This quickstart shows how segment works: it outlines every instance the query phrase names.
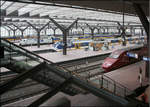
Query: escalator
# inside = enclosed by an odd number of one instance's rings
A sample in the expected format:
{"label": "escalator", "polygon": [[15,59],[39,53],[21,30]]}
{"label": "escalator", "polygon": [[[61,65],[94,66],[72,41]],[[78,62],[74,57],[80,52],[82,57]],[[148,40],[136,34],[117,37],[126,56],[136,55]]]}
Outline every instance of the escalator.
{"label": "escalator", "polygon": [[125,87],[116,82],[105,76],[102,76],[97,79],[98,80],[98,84],[93,83],[93,82],[88,80],[88,79],[83,78],[78,75],[74,73],[72,74],[67,70],[39,56],[29,51],[6,40],[2,39],[1,40],[1,45],[5,46],[4,47],[5,52],[5,56],[2,60],[1,58],[1,67],[6,67],[6,68],[18,73],[22,73],[22,72],[30,70],[32,68],[33,68],[42,63],[44,63],[38,70],[38,72],[31,77],[32,79],[37,81],[54,89],[60,85],[66,80],[72,77],[70,85],[68,85],[60,91],[70,95],[74,95],[85,92],[85,90],[95,95],[95,96],[102,97],[108,100],[113,101],[125,106],[130,104],[130,101],[126,99],[126,96],[130,95],[128,94],[133,94],[133,92]]}

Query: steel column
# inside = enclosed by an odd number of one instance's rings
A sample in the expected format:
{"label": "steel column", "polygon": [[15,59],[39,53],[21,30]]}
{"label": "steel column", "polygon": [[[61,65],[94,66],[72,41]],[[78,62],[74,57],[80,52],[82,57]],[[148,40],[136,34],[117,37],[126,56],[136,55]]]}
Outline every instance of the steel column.
{"label": "steel column", "polygon": [[121,34],[121,30],[122,29],[118,28],[118,34]]}
{"label": "steel column", "polygon": [[144,32],[142,27],[141,29],[141,34],[143,37],[144,33],[142,32]]}
{"label": "steel column", "polygon": [[100,29],[100,28],[96,30],[98,30],[98,34],[100,34]]}
{"label": "steel column", "polygon": [[92,40],[94,39],[94,32],[95,28],[91,29],[89,30],[91,30]]}
{"label": "steel column", "polygon": [[63,32],[63,55],[66,55],[67,53],[67,37],[69,33],[69,31],[74,24],[77,23],[78,19],[77,19],[68,27],[61,26],[61,25],[57,23],[54,19],[50,18],[49,19]]}
{"label": "steel column", "polygon": [[81,28],[82,32],[83,36],[84,34],[84,28]]}
{"label": "steel column", "polygon": [[[133,3],[133,7],[134,7],[137,14],[144,28],[147,35],[147,40],[148,52],[148,56],[150,59],[150,40],[149,35],[150,37],[149,32],[149,22],[147,18],[140,5],[140,4]],[[149,77],[149,71],[150,67],[149,69],[150,61],[147,61],[146,64],[146,75],[144,76]]]}
{"label": "steel column", "polygon": [[28,106],[29,107],[38,107],[39,106],[46,101],[56,94],[57,92],[61,91],[61,89],[65,88],[69,83],[70,85],[71,79],[72,78],[70,78],[66,80],[55,88],[51,91],[45,94],[38,99]]}
{"label": "steel column", "polygon": [[67,53],[67,40],[68,32],[69,31],[65,30],[63,32],[63,55],[66,55]]}
{"label": "steel column", "polygon": [[40,34],[41,30],[38,29],[37,32],[37,47],[40,48]]}
{"label": "steel column", "polygon": [[53,32],[54,32],[53,36],[57,35],[56,34],[56,29],[58,28],[53,28]]}
{"label": "steel column", "polygon": [[35,26],[28,22],[27,22],[32,28],[36,30],[37,34],[37,39],[38,37],[37,42],[37,47],[40,48],[40,33],[42,29],[43,29],[48,25],[49,25],[50,22],[49,22],[40,28],[36,28]]}

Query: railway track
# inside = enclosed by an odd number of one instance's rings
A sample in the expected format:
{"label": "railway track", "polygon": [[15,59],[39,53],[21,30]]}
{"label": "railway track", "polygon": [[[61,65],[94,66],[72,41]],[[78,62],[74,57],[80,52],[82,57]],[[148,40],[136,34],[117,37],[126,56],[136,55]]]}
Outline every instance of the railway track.
{"label": "railway track", "polygon": [[[2,75],[1,73],[0,80],[1,80],[0,83],[1,84],[6,81],[10,80],[18,75],[17,73],[10,73],[12,74]],[[8,71],[11,72],[13,71]]]}
{"label": "railway track", "polygon": [[25,87],[14,90],[11,90],[6,93],[2,95],[1,96],[1,100],[0,101],[1,105],[6,105],[6,104],[15,102],[19,100],[31,97],[35,95],[42,94],[40,93],[45,93],[49,91],[49,87],[47,87],[41,84],[35,84],[37,85],[32,85]]}

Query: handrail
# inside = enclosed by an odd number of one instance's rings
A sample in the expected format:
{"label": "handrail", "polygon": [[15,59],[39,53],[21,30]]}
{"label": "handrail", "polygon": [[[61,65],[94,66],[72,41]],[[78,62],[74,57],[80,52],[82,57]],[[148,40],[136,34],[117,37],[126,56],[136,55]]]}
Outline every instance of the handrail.
{"label": "handrail", "polygon": [[7,42],[12,45],[14,45],[14,46],[19,48],[37,57],[40,58],[49,63],[54,64],[54,63],[36,54],[30,51],[19,46],[15,44],[14,44],[7,40],[3,38],[0,39],[3,40]]}
{"label": "handrail", "polygon": [[106,77],[113,81],[115,83],[116,83],[121,86],[129,90],[129,91],[133,91],[131,90],[118,82],[105,75],[102,76],[105,77]]}

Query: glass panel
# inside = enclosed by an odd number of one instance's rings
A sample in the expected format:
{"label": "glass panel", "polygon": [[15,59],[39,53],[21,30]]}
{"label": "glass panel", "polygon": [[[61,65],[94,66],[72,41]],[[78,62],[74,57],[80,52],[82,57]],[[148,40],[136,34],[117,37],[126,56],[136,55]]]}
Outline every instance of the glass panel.
{"label": "glass panel", "polygon": [[3,40],[2,41],[1,43],[3,43],[1,44],[5,46],[5,58],[8,57],[8,59],[15,60],[17,62],[22,62],[29,65],[34,66],[38,65],[39,64],[44,61],[44,60],[33,54],[25,50],[20,48],[20,47],[15,46],[15,45]]}

